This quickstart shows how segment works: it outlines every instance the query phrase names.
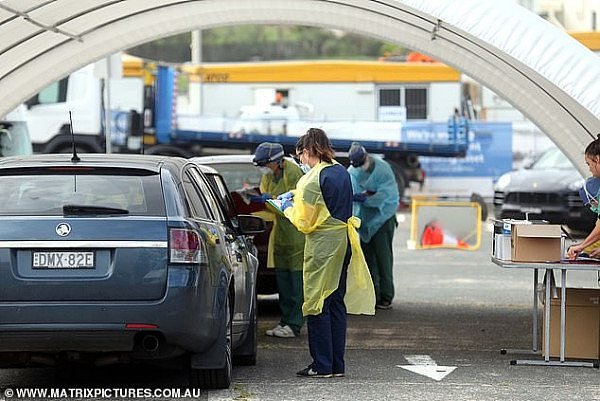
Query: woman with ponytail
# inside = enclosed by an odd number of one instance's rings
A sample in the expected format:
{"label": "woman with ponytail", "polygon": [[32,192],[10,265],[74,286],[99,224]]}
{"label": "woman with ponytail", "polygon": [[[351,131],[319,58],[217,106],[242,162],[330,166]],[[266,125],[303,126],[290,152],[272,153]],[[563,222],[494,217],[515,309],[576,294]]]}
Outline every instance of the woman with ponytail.
{"label": "woman with ponytail", "polygon": [[345,168],[334,160],[334,152],[324,131],[312,127],[296,144],[296,157],[309,171],[300,178],[294,191],[286,198],[282,207],[285,215],[299,231],[306,235],[303,267],[304,299],[302,310],[307,322],[309,346],[312,362],[296,374],[307,377],[342,377],[345,373],[346,313],[374,315],[375,294],[369,271],[363,255],[357,230],[361,221],[352,215],[352,189],[350,177]]}

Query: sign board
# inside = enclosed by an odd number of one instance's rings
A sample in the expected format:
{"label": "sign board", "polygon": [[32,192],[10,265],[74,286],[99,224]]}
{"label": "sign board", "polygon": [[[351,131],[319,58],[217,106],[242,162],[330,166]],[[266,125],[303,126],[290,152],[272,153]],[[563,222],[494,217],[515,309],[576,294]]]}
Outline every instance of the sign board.
{"label": "sign board", "polygon": [[[469,122],[469,146],[465,158],[419,157],[420,162],[428,177],[490,177],[495,181],[501,175],[512,170],[512,123],[482,122]],[[438,135],[444,135],[441,131]]]}
{"label": "sign board", "polygon": [[378,111],[378,121],[399,121],[406,122],[406,107],[402,106],[379,106]]}

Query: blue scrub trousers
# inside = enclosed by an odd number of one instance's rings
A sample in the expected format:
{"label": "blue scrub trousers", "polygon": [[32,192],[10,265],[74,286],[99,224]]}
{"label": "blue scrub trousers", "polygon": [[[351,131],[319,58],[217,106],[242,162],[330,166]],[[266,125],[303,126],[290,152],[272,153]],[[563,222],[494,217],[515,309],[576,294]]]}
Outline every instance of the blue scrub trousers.
{"label": "blue scrub trousers", "polygon": [[308,332],[309,348],[310,354],[313,359],[311,366],[313,370],[320,374],[336,374],[345,372],[344,354],[345,350],[346,336],[347,314],[344,298],[346,291],[346,285],[347,271],[351,255],[350,247],[348,246],[344,260],[339,284],[337,289],[330,296],[325,299],[321,313],[317,315],[310,315],[306,317]]}

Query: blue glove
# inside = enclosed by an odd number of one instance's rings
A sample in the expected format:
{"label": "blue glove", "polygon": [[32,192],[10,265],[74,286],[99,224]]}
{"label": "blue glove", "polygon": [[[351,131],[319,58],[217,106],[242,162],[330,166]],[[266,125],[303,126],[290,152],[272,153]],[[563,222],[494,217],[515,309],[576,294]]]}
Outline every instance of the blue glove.
{"label": "blue glove", "polygon": [[283,211],[288,208],[293,206],[293,201],[291,199],[287,199],[282,202],[281,209]]}
{"label": "blue glove", "polygon": [[294,195],[293,195],[292,191],[288,191],[290,192],[286,192],[278,196],[277,197],[278,200],[282,200],[282,201],[294,199],[293,198]]}
{"label": "blue glove", "polygon": [[254,195],[249,197],[249,198],[251,202],[260,203],[265,203],[267,199],[272,199],[272,197],[271,195],[267,193],[264,193],[260,195]]}
{"label": "blue glove", "polygon": [[368,196],[364,193],[356,193],[354,194],[353,195],[353,202],[355,202],[362,203],[366,201],[367,197]]}

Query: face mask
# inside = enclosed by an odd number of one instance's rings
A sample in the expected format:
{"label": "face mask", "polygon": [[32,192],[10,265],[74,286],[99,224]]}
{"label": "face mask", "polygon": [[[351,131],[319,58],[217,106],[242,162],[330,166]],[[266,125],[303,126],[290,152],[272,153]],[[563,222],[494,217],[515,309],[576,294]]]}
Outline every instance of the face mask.
{"label": "face mask", "polygon": [[308,173],[310,171],[311,167],[309,165],[305,164],[300,164],[300,167],[304,174]]}
{"label": "face mask", "polygon": [[263,167],[258,167],[258,168],[261,173],[261,174],[265,175],[271,172],[272,171],[269,167],[261,166]]}

